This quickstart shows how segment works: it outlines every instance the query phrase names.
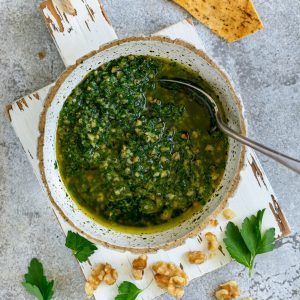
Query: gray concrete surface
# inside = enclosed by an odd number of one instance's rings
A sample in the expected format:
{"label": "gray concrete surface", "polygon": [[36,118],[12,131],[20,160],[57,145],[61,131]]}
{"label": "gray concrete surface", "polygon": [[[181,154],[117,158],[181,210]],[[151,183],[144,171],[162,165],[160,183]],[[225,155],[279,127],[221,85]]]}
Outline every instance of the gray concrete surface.
{"label": "gray concrete surface", "polygon": [[[249,123],[249,135],[295,157],[300,157],[300,2],[293,0],[256,0],[255,3],[265,25],[264,30],[237,43],[228,44],[210,33],[208,29],[196,22],[197,30],[205,43],[207,50],[231,75],[243,98]],[[55,300],[75,300],[86,299],[84,292],[84,281],[77,263],[64,246],[64,237],[46,198],[41,190],[17,138],[3,113],[0,117],[0,300],[32,299],[24,290],[20,283],[30,260],[34,256],[40,258],[45,267],[47,276],[56,280]],[[219,283],[235,278],[240,284],[244,296],[252,295],[254,299],[300,299],[300,209],[300,177],[292,173],[265,157],[260,156],[263,165],[275,190],[293,229],[293,235],[278,243],[278,249],[257,259],[254,275],[251,280],[242,266],[233,263],[220,270],[192,282],[186,290],[184,299],[195,300],[213,299],[212,294],[213,290]],[[39,1],[31,0],[0,0],[0,96],[1,106],[25,94],[29,93],[54,81],[64,67],[44,23],[36,8]],[[105,8],[117,32],[120,37],[142,33],[149,34],[181,20],[189,14],[167,0],[103,0]],[[38,57],[38,51],[46,51],[46,58],[41,61]],[[165,296],[159,299],[170,299]]]}

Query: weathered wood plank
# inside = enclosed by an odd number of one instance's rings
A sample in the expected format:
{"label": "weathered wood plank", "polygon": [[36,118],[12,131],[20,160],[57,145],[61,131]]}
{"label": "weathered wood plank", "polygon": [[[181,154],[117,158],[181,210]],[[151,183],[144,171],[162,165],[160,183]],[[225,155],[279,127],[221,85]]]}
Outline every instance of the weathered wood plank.
{"label": "weathered wood plank", "polygon": [[39,180],[40,179],[37,156],[37,140],[39,136],[39,132],[38,128],[39,120],[40,115],[43,109],[43,105],[47,95],[50,89],[53,84],[52,84],[37,91],[18,100],[7,106],[7,112],[12,125],[16,133],[19,138],[25,152],[28,158],[31,163],[35,173]]}
{"label": "weathered wood plank", "polygon": [[94,50],[99,48],[99,46],[117,38],[116,34],[106,15],[102,5],[99,0],[45,0],[40,5],[41,12],[48,27],[49,31],[53,38],[55,43],[66,66],[74,64],[77,59]]}

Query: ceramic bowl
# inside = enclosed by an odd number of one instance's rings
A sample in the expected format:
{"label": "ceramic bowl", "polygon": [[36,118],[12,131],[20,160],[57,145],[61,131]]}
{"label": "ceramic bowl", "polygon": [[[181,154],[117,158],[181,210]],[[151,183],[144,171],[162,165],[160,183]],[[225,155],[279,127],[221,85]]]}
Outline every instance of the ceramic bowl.
{"label": "ceramic bowl", "polygon": [[58,169],[53,168],[56,158],[55,146],[56,142],[56,132],[59,114],[66,99],[74,89],[90,71],[111,60],[128,55],[148,55],[168,58],[186,65],[196,71],[206,80],[219,96],[224,109],[228,124],[233,129],[245,135],[245,121],[243,115],[242,103],[234,89],[229,78],[223,70],[210,58],[204,52],[181,40],[173,40],[162,37],[132,37],[107,44],[80,59],[76,64],[68,68],[59,78],[47,97],[40,122],[40,133],[38,155],[43,182],[53,204],[61,216],[78,232],[94,242],[111,248],[139,253],[153,252],[162,249],[166,249],[180,245],[189,237],[195,236],[226,204],[227,200],[235,191],[239,183],[240,171],[244,162],[244,147],[230,138],[228,159],[223,179],[203,211],[196,213],[189,218],[173,228],[157,233],[145,234],[128,234],[115,231],[105,227],[97,223],[82,212],[71,198],[62,182]]}

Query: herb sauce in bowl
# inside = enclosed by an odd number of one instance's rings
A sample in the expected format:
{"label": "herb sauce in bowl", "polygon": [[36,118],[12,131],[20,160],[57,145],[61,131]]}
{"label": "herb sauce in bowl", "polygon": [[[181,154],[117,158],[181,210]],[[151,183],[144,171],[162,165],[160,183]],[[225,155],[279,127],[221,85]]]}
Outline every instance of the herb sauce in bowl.
{"label": "herb sauce in bowl", "polygon": [[174,61],[148,56],[134,56],[130,55],[111,61],[90,72],[82,82],[77,86],[66,100],[60,113],[57,130],[57,157],[60,174],[69,193],[82,210],[100,223],[121,231],[130,228],[137,229],[163,230],[165,224],[175,224],[183,215],[200,210],[211,197],[222,178],[226,166],[228,145],[227,137],[218,130],[211,132],[210,116],[207,108],[194,100],[195,95],[185,90],[169,90],[160,85],[157,79],[168,77],[182,78],[192,81],[211,94],[212,92],[205,82],[193,71]]}

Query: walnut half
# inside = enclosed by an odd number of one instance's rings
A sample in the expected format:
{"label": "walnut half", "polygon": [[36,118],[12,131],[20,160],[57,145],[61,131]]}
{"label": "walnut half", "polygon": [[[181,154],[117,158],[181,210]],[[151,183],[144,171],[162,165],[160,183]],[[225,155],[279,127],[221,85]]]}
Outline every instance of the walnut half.
{"label": "walnut half", "polygon": [[117,279],[118,275],[117,271],[109,264],[107,263],[105,264],[99,264],[95,266],[90,275],[85,285],[85,290],[86,294],[90,297],[92,296],[94,292],[101,283],[103,281],[104,281],[109,285],[111,285],[115,283]]}
{"label": "walnut half", "polygon": [[219,300],[228,300],[238,298],[240,295],[240,290],[238,285],[236,281],[229,281],[229,282],[222,284],[219,287],[215,294],[216,298]]}
{"label": "walnut half", "polygon": [[227,220],[231,220],[232,219],[236,216],[235,212],[228,208],[223,211],[223,215]]}
{"label": "walnut half", "polygon": [[205,237],[208,242],[208,250],[210,251],[214,251],[218,250],[219,244],[217,240],[216,235],[212,234],[214,233],[208,232],[205,235]]}
{"label": "walnut half", "polygon": [[214,227],[217,227],[219,223],[218,220],[214,219],[211,219],[209,222],[210,225]]}
{"label": "walnut half", "polygon": [[142,255],[135,259],[133,260],[132,265],[132,272],[133,276],[136,280],[140,280],[143,278],[144,270],[147,266],[147,259],[148,259],[146,255]]}
{"label": "walnut half", "polygon": [[154,277],[157,284],[160,287],[167,290],[170,295],[176,297],[176,298],[180,298],[184,295],[184,291],[183,287],[187,285],[189,281],[188,278],[187,274],[180,268],[174,264],[173,263],[157,262],[152,267],[153,271],[155,272],[155,276]]}
{"label": "walnut half", "polygon": [[207,258],[205,253],[204,253],[200,251],[192,251],[187,253],[188,259],[191,264],[202,264],[206,259]]}

